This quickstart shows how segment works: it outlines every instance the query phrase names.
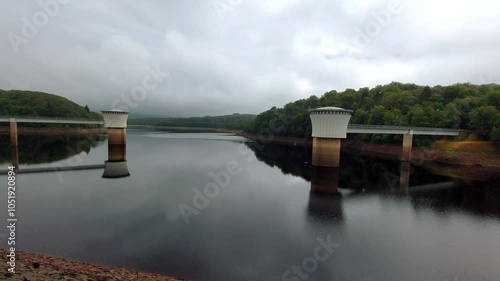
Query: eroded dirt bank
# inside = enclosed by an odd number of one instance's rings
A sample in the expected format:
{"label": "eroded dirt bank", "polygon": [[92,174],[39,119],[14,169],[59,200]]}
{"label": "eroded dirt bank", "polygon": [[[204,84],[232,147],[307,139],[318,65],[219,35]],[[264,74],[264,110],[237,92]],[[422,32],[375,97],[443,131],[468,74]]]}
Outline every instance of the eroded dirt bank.
{"label": "eroded dirt bank", "polygon": [[[433,164],[442,166],[457,167],[461,166],[466,167],[471,167],[495,169],[500,169],[500,149],[485,145],[486,142],[449,142],[451,143],[442,144],[434,148],[420,147],[412,147],[412,157],[413,161],[427,162],[429,164]],[[377,144],[346,139],[342,141],[342,150],[346,152],[353,152],[385,158],[392,159],[400,159],[402,149],[401,145],[393,144]],[[259,136],[243,132],[237,135],[265,143],[273,143],[287,145],[311,146],[312,142],[311,138],[301,138],[277,136]],[[452,143],[463,144],[459,147],[454,147]]]}
{"label": "eroded dirt bank", "polygon": [[167,281],[184,280],[161,275],[110,267],[79,262],[37,254],[17,251],[16,254],[16,266],[14,274],[8,271],[8,266],[6,258],[7,252],[5,249],[0,249],[0,280],[26,281],[57,280],[76,280],[99,281],[111,280],[156,281],[162,280]]}

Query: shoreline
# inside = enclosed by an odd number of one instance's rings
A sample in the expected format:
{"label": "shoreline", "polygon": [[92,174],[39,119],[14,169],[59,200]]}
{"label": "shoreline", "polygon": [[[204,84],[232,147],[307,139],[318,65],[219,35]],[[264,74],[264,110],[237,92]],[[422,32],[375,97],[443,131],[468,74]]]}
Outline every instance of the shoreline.
{"label": "shoreline", "polygon": [[[434,148],[422,147],[412,147],[412,162],[423,162],[429,165],[438,166],[442,166],[450,168],[468,168],[472,167],[490,169],[500,169],[500,150],[496,149],[495,154],[489,154],[477,152],[448,152]],[[341,150],[348,153],[359,153],[365,155],[373,156],[393,160],[400,160],[402,150],[401,145],[391,144],[377,144],[366,142],[346,139],[342,141]],[[258,142],[283,145],[312,147],[312,138],[306,138],[279,136],[273,136],[272,139],[259,138],[259,136],[245,132],[237,133],[238,135]]]}
{"label": "shoreline", "polygon": [[146,128],[151,129],[166,130],[170,131],[189,132],[203,132],[224,133],[229,133],[238,135],[240,133],[244,131],[240,130],[235,130],[220,128],[197,127],[179,127],[167,126],[145,125],[128,125],[128,128],[131,129]]}
{"label": "shoreline", "polygon": [[7,270],[8,266],[6,257],[8,251],[0,247],[1,263],[0,267],[2,271],[0,274],[0,280],[28,280],[32,281],[37,280],[75,280],[98,281],[104,280],[157,281],[177,281],[186,279],[170,277],[165,275],[137,271],[116,267],[81,262],[34,253],[20,251],[16,251],[16,268],[15,273],[11,273]]}

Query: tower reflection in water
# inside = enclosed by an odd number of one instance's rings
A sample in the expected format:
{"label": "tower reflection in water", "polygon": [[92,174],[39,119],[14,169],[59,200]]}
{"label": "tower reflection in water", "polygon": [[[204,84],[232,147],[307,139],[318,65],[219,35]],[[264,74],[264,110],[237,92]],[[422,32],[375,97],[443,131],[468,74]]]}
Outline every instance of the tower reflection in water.
{"label": "tower reflection in water", "polygon": [[401,162],[400,171],[400,181],[399,179],[400,185],[400,189],[403,191],[408,191],[410,179],[411,172],[412,168],[410,162]]}
{"label": "tower reflection in water", "polygon": [[311,186],[307,210],[307,216],[309,221],[327,222],[341,223],[343,220],[343,215],[342,196],[338,189],[339,177],[339,168],[314,167],[310,167],[311,171]]}
{"label": "tower reflection in water", "polygon": [[106,110],[101,112],[104,120],[104,126],[108,131],[108,161],[105,161],[105,168],[102,178],[120,178],[130,176],[128,169],[126,157],[126,130],[127,126],[128,112],[114,109],[115,110]]}

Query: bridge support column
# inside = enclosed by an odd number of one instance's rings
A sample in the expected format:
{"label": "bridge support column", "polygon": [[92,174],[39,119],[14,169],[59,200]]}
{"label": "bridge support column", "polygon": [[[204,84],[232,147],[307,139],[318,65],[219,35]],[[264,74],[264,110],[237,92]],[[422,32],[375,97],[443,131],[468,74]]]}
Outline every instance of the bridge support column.
{"label": "bridge support column", "polygon": [[126,161],[126,129],[108,128],[108,161]]}
{"label": "bridge support column", "polygon": [[126,155],[126,131],[128,115],[128,112],[117,110],[102,111],[104,122],[104,127],[106,127],[108,132],[108,159],[105,163],[105,168],[102,178],[118,178],[125,177],[130,175],[127,164]]}
{"label": "bridge support column", "polygon": [[16,172],[20,171],[19,170],[19,165],[18,144],[18,140],[17,123],[15,118],[10,118],[10,132],[11,144],[11,148],[12,166],[14,166]]}
{"label": "bridge support column", "polygon": [[11,146],[13,146],[17,147],[18,145],[18,138],[17,127],[17,123],[15,118],[10,118],[10,130]]}
{"label": "bridge support column", "polygon": [[327,138],[322,138],[314,137],[313,140],[312,163],[313,166],[324,167],[331,167],[335,168],[339,167],[340,163],[340,157],[341,139]]}
{"label": "bridge support column", "polygon": [[410,134],[405,134],[403,138],[403,144],[401,157],[401,161],[409,161],[411,160],[412,146],[413,135],[410,131]]}

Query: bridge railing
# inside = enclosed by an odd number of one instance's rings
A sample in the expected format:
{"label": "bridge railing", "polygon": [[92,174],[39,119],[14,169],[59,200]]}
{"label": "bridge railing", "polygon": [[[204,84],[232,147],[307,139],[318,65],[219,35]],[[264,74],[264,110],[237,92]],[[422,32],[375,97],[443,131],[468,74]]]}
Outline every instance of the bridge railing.
{"label": "bridge railing", "polygon": [[402,126],[396,126],[378,125],[374,125],[354,124],[350,124],[349,123],[348,128],[355,129],[375,129],[396,130],[404,130],[425,131],[435,131],[456,132],[468,132],[468,130],[458,129],[442,128],[424,127]]}
{"label": "bridge railing", "polygon": [[4,116],[0,115],[0,119],[8,119],[13,118],[22,120],[23,119],[28,119],[47,120],[60,120],[65,121],[63,120],[74,121],[103,121],[103,119],[90,119],[74,118],[62,117],[42,116]]}

